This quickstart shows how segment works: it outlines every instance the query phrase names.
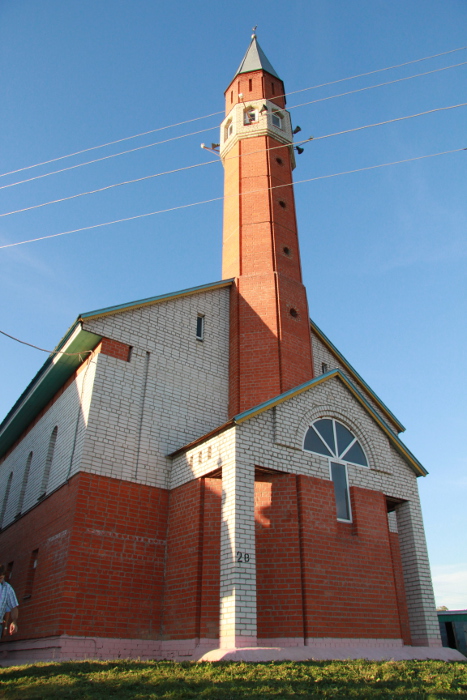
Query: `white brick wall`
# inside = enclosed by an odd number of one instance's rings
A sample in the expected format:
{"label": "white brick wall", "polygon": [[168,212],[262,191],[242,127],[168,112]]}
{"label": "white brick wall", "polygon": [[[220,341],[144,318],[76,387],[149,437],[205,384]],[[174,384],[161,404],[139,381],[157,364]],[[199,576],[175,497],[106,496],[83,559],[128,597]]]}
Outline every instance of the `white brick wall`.
{"label": "white brick wall", "polygon": [[322,374],[322,364],[325,363],[329,370],[336,369],[340,369],[358,388],[372,407],[385,421],[395,434],[399,434],[399,429],[392,419],[386,414],[382,412],[378,405],[362,385],[358,384],[345,367],[328,349],[322,342],[316,334],[311,329],[313,356],[314,372],[316,377]]}
{"label": "white brick wall", "polygon": [[97,361],[94,356],[73,382],[6,458],[0,467],[0,510],[9,474],[13,471],[13,478],[2,527],[12,523],[17,513],[28,455],[33,453],[22,509],[23,513],[35,505],[40,495],[41,487],[51,434],[56,425],[58,430],[48,483],[46,491],[50,493],[66,480],[70,474],[76,472],[80,467],[82,450],[88,417]]}
{"label": "white brick wall", "polygon": [[[165,456],[227,421],[229,336],[229,287],[191,295],[104,317],[85,323],[85,329],[132,346],[131,362],[126,362],[104,355],[99,355],[96,379],[82,468],[88,471],[165,488],[169,488],[171,462]],[[196,339],[196,320],[199,313],[205,316],[203,342]]]}

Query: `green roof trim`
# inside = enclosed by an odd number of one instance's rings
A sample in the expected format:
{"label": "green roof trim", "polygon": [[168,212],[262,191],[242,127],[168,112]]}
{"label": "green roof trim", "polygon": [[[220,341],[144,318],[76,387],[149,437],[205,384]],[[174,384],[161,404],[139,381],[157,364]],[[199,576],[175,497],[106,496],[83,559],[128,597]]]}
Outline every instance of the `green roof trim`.
{"label": "green roof trim", "polygon": [[364,408],[368,411],[379,426],[385,433],[394,447],[403,458],[407,460],[414,471],[417,475],[426,476],[428,472],[412,453],[375,410],[368,401],[347,376],[339,369],[334,369],[284,393],[245,412],[235,415],[232,422],[239,424],[293,397],[334,377],[340,379]]}
{"label": "green roof trim", "polygon": [[235,279],[231,278],[195,287],[177,291],[122,304],[80,314],[77,320],[92,320],[96,318],[146,306],[171,300],[177,298],[191,295],[214,289],[230,286]]}
{"label": "green roof trim", "polygon": [[234,80],[237,75],[250,72],[261,70],[268,72],[271,75],[281,80],[264,53],[256,39],[256,35],[253,34],[250,44],[244,57],[239,67],[234,76]]}
{"label": "green roof trim", "polygon": [[55,348],[54,353],[78,353],[70,355],[52,353],[14,405],[0,425],[0,459],[6,453],[63,385],[73,374],[78,368],[86,357],[84,353],[94,350],[101,340],[101,336],[84,330],[79,322],[75,322]]}
{"label": "green roof trim", "polygon": [[312,319],[310,319],[310,324],[312,329],[320,339],[345,367],[356,381],[363,387],[365,391],[369,393],[372,398],[378,405],[384,414],[396,425],[400,432],[404,432],[406,430],[404,426],[396,417],[378,396],[369,386],[361,376],[339,351]]}
{"label": "green roof trim", "polygon": [[339,369],[334,369],[296,387],[233,417],[231,420],[197,439],[167,455],[172,458],[202,443],[216,434],[236,425],[240,425],[246,421],[276,406],[333,378],[339,379],[371,416],[383,431],[396,450],[409,464],[417,476],[426,476],[428,472],[407,447],[391,429],[347,376]]}

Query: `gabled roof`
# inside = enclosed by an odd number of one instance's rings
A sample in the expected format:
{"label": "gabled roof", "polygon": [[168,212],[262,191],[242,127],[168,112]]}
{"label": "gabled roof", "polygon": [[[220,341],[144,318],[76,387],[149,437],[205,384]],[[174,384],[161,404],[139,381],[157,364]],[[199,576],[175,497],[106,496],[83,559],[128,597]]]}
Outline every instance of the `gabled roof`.
{"label": "gabled roof", "polygon": [[216,429],[168,455],[173,457],[203,442],[210,437],[235,425],[239,425],[264,412],[276,406],[333,378],[339,379],[347,388],[364,409],[368,412],[385,434],[396,451],[406,460],[417,476],[426,476],[428,472],[400,439],[390,428],[348,377],[339,369],[334,369],[275,397],[235,416],[229,421]]}
{"label": "gabled roof", "polygon": [[353,367],[339,351],[324,333],[311,318],[310,321],[310,325],[313,332],[314,332],[327,348],[345,368],[351,376],[371,397],[377,404],[379,408],[397,427],[400,432],[404,432],[405,428],[401,422],[396,417]]}
{"label": "gabled roof", "polygon": [[234,78],[240,74],[261,70],[263,70],[280,80],[278,75],[267,58],[256,39],[256,35],[253,33],[250,44],[244,57],[238,69],[235,74]]}
{"label": "gabled roof", "polygon": [[83,321],[88,321],[104,316],[138,308],[231,285],[232,278],[191,288],[80,314],[9,412],[0,425],[0,459],[16,441],[87,357],[97,346],[102,339],[102,336],[83,329]]}

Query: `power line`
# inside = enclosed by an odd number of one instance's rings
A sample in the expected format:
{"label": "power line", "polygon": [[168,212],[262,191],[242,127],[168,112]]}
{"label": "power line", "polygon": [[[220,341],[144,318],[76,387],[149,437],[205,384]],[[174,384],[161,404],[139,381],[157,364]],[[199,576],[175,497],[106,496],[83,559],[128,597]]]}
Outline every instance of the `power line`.
{"label": "power line", "polygon": [[1,330],[0,329],[0,334],[1,334],[15,341],[46,353],[55,355],[60,354],[70,356],[81,356],[86,354],[90,354],[94,351],[92,350],[83,351],[75,353],[70,353],[62,351],[52,351],[41,348],[35,345],[19,339]]}
{"label": "power line", "polygon": [[[152,147],[216,129],[219,127],[209,127],[209,128],[167,139],[138,147],[114,154],[71,166],[6,185],[0,186],[0,190],[26,183],[71,170],[84,166],[148,148]],[[426,72],[362,88],[322,98],[292,106],[288,109],[293,109],[357,93],[376,88],[428,75],[464,65],[467,65],[467,61]],[[305,88],[309,90],[314,88]],[[425,59],[417,59],[420,61]]]}
{"label": "power line", "polygon": [[0,249],[10,248],[25,244],[90,230],[119,223],[131,221],[156,215],[189,208],[196,206],[224,200],[232,196],[244,196],[296,185],[324,179],[334,178],[343,175],[351,174],[409,162],[445,155],[467,150],[467,148],[459,148],[441,152],[370,166],[331,174],[318,176],[291,183],[245,192],[240,195],[230,195],[213,198],[206,200],[141,214],[116,220],[93,225],[27,240],[1,245]]}
{"label": "power line", "polygon": [[[0,214],[0,218],[15,214],[24,212],[54,204],[97,193],[128,184],[132,184],[154,178],[176,173],[219,162],[219,159],[213,160],[158,173],[138,178],[109,185],[103,187],[39,204]],[[375,127],[418,117],[437,112],[449,110],[460,107],[467,106],[467,103],[437,108],[418,113],[358,127],[315,137],[312,140],[316,141]],[[266,152],[282,148],[284,148],[284,144],[260,150],[248,153],[249,156],[260,152]],[[306,139],[295,142],[296,146],[310,141],[310,139]],[[242,158],[243,154],[232,157],[227,156],[226,160]]]}
{"label": "power line", "polygon": [[380,87],[397,83],[428,75],[464,65],[467,65],[467,61],[430,71],[390,81],[357,89],[336,95],[333,95],[326,97],[292,106],[288,109],[294,109],[300,107],[341,97]]}
{"label": "power line", "polygon": [[124,151],[119,153],[113,154],[89,161],[71,166],[47,173],[6,185],[0,186],[0,190],[12,187],[17,185],[26,183],[53,175],[71,170],[94,163],[99,162],[130,153],[166,143],[183,138],[207,132],[219,128],[216,126],[205,129],[164,140],[145,145]]}
{"label": "power line", "polygon": [[[222,114],[223,110],[216,112],[176,123],[160,127],[102,144],[84,149],[38,163],[1,174],[0,177],[3,177],[37,167],[45,165],[88,152],[136,138],[151,134],[160,131],[190,123]],[[276,97],[284,97],[302,92],[320,88],[355,79],[407,66],[467,49],[467,46],[463,46],[454,49],[402,63],[379,69],[316,85],[304,88],[279,95]]]}

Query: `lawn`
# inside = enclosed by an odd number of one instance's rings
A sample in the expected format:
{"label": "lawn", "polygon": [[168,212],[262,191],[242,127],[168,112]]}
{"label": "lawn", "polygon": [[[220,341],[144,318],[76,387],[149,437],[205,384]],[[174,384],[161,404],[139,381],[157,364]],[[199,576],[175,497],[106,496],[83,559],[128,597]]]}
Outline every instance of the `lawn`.
{"label": "lawn", "polygon": [[171,700],[190,698],[206,698],[218,700],[234,700],[242,698],[258,698],[262,700],[297,698],[384,698],[434,700],[467,697],[467,662],[453,663],[426,661],[373,662],[359,660],[355,661],[325,661],[261,663],[222,662],[197,664],[193,663],[121,661],[104,662],[94,661],[47,663],[0,669],[0,698],[15,700],[49,700],[58,699],[101,700],[111,698],[129,700],[156,698]]}

